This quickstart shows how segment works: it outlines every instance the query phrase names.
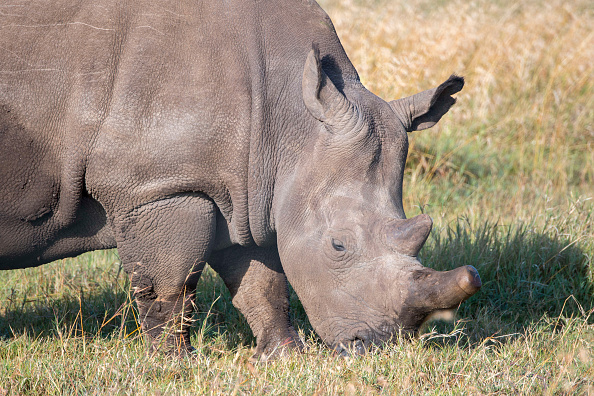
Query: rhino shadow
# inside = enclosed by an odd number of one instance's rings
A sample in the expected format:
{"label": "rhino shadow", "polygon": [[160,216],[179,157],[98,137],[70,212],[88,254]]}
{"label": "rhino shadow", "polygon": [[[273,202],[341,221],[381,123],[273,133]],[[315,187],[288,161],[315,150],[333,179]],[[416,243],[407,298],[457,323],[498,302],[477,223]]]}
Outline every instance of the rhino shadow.
{"label": "rhino shadow", "polygon": [[[459,343],[461,334],[471,342],[480,342],[491,336],[501,336],[500,342],[525,334],[535,326],[548,326],[550,331],[557,331],[564,326],[565,318],[582,317],[592,324],[593,318],[587,313],[594,308],[594,286],[590,277],[590,260],[579,242],[574,244],[575,236],[552,236],[548,233],[535,231],[525,224],[512,227],[486,223],[474,228],[460,221],[453,228],[449,228],[441,235],[433,233],[429,245],[422,254],[423,262],[434,268],[442,270],[465,265],[474,265],[478,270],[483,283],[482,289],[459,307],[456,322],[437,321],[429,324],[428,328],[438,335],[446,335],[450,333],[452,337],[435,337],[438,343]],[[456,329],[464,329],[459,334]]]}
{"label": "rhino shadow", "polygon": [[[44,338],[81,337],[83,329],[86,337],[112,338],[117,337],[138,337],[138,314],[136,306],[132,299],[127,282],[123,287],[113,284],[108,284],[97,290],[79,292],[76,286],[58,296],[45,296],[41,295],[29,296],[15,293],[8,297],[0,316],[0,339],[9,340],[24,334],[33,339]],[[191,331],[192,337],[199,337],[208,343],[223,336],[222,341],[231,349],[239,344],[246,346],[255,345],[256,341],[246,320],[233,305],[230,294],[221,278],[207,266],[197,287],[195,318],[196,322]],[[292,312],[297,324],[302,324],[301,328],[311,329],[304,311],[295,293],[291,291]]]}
{"label": "rhino shadow", "polygon": [[[111,289],[106,287],[98,291],[84,291],[77,295],[73,292],[67,292],[57,297],[36,296],[32,298],[20,295],[8,298],[4,311],[0,315],[0,339],[8,340],[25,334],[32,339],[45,338],[58,338],[79,337],[84,333],[86,337],[98,337],[107,339],[115,337],[137,338],[139,334],[138,329],[138,313],[136,305],[131,298],[129,288],[115,288]],[[232,305],[231,298],[222,280],[211,270],[207,268],[197,290],[195,321],[192,331],[194,337],[200,336],[207,342],[225,334],[230,348],[238,343],[245,345],[255,344],[255,340],[246,321]]]}
{"label": "rhino shadow", "polygon": [[37,296],[30,300],[26,296],[8,300],[8,304],[0,318],[0,338],[8,339],[25,334],[34,339],[42,337],[56,337],[81,336],[83,329],[85,336],[96,336],[108,338],[118,334],[125,336],[133,333],[137,326],[133,313],[135,309],[127,293],[122,290],[114,290],[104,289],[99,292],[82,292],[77,296],[73,294],[65,294],[57,298]]}
{"label": "rhino shadow", "polygon": [[[81,336],[84,328],[84,336],[105,338],[138,336],[137,308],[131,297],[129,286],[119,287],[109,285],[100,290],[84,291],[78,294],[74,291],[67,292],[57,297],[50,296],[46,297],[37,295],[33,297],[18,295],[9,296],[0,317],[0,339],[8,340],[25,334],[32,339],[45,338],[59,338],[73,336]],[[246,320],[233,305],[230,294],[221,278],[207,266],[197,287],[195,319],[191,332],[193,338],[200,338],[207,343],[221,340],[229,349],[240,345],[246,346],[255,345],[256,341]],[[295,293],[291,290],[291,312],[298,329],[304,329],[308,334],[312,331],[302,306]]]}

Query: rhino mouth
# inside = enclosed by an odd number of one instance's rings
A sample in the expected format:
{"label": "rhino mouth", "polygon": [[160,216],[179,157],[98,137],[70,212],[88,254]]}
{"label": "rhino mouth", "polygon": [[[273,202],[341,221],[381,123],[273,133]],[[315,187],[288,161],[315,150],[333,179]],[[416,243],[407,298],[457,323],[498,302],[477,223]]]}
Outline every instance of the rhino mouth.
{"label": "rhino mouth", "polygon": [[420,326],[405,326],[399,325],[395,331],[370,331],[356,335],[351,338],[338,342],[333,346],[333,350],[339,355],[344,357],[365,355],[373,346],[380,347],[387,344],[396,343],[400,340],[410,340],[417,334]]}
{"label": "rhino mouth", "polygon": [[355,339],[343,342],[338,343],[334,348],[335,352],[339,355],[344,357],[365,355],[370,346],[364,340],[359,338],[355,338]]}

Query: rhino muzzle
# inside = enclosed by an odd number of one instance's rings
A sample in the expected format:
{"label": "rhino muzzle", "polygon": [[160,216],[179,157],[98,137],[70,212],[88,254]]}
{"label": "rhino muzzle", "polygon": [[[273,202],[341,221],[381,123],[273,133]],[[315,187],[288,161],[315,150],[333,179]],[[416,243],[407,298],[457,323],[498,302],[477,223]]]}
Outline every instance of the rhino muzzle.
{"label": "rhino muzzle", "polygon": [[410,279],[411,283],[411,290],[403,305],[403,309],[397,314],[394,323],[377,326],[365,326],[351,333],[349,337],[335,342],[332,346],[337,353],[344,356],[355,355],[363,355],[372,345],[388,341],[397,336],[411,337],[416,333],[423,322],[433,313],[437,311],[457,308],[461,303],[473,295],[481,288],[482,284],[480,277],[476,268],[470,265],[466,265],[449,271],[437,271],[427,268],[415,272]]}

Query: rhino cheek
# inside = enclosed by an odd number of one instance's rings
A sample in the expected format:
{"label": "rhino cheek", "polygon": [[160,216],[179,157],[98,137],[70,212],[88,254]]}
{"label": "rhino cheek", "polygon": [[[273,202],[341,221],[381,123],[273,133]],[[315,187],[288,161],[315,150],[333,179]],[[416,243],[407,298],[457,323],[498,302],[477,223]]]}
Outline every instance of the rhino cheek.
{"label": "rhino cheek", "polygon": [[[328,346],[334,347],[361,339],[366,344],[385,341],[407,325],[401,321],[403,303],[409,298],[405,273],[380,259],[369,262],[355,264],[356,268],[351,271],[318,274],[315,282],[319,285],[314,294],[307,297],[300,297],[314,330]],[[416,266],[420,267],[419,263],[414,259]],[[404,260],[414,260],[408,257]]]}
{"label": "rhino cheek", "polygon": [[303,253],[299,254],[291,253],[291,250],[283,251],[281,257],[287,278],[298,296],[313,328],[326,344],[332,346],[339,340],[348,338],[352,327],[357,325],[358,319],[361,313],[352,295],[344,290],[349,287],[349,280],[334,273],[323,260],[329,260],[322,252],[309,250],[308,254],[303,254],[307,249],[299,249]]}

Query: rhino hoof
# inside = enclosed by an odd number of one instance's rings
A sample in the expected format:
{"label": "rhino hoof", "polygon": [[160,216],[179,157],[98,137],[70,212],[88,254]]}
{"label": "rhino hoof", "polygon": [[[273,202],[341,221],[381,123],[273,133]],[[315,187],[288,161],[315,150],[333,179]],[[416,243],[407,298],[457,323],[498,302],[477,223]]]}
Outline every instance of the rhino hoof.
{"label": "rhino hoof", "polygon": [[258,363],[271,361],[287,355],[292,350],[300,352],[303,352],[305,348],[304,345],[298,336],[292,336],[286,338],[283,342],[275,343],[258,343],[258,344],[254,353],[247,361],[251,363]]}

